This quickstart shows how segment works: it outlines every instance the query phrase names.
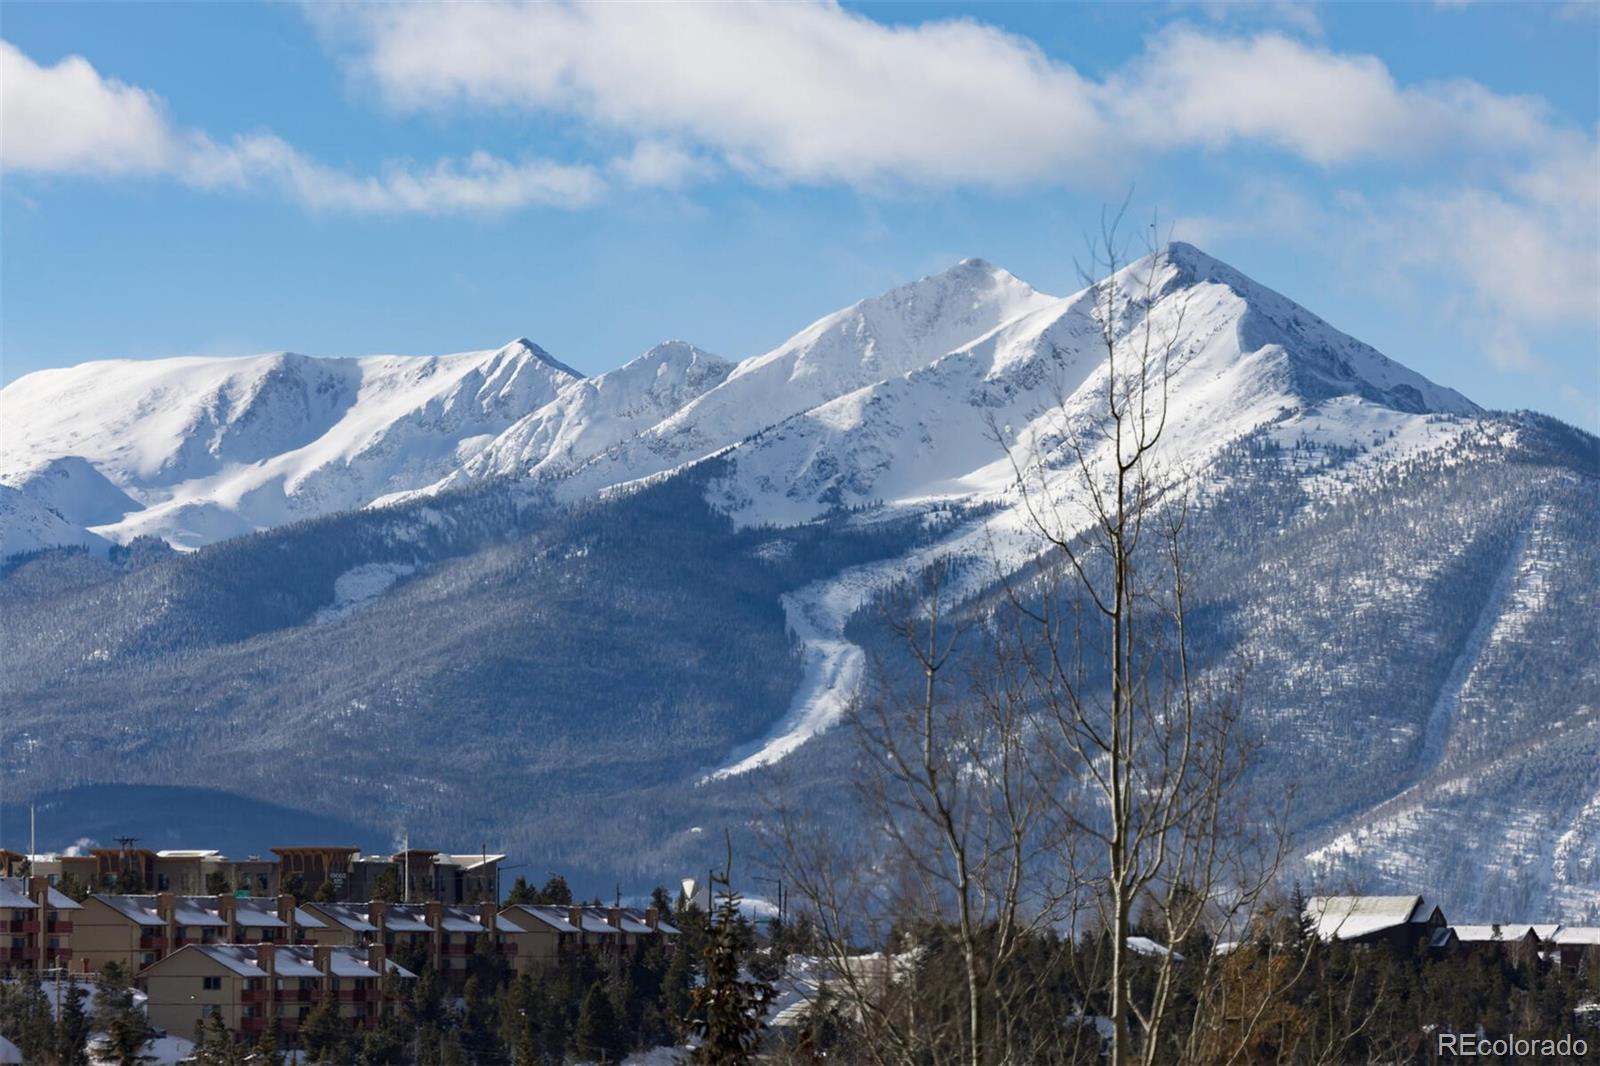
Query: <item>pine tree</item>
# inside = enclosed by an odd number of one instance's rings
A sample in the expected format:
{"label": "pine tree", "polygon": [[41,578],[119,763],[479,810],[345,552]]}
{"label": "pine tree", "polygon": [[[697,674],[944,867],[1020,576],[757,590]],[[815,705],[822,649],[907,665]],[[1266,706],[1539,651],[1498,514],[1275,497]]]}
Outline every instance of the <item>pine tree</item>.
{"label": "pine tree", "polygon": [[685,945],[679,945],[673,953],[663,976],[660,998],[662,1012],[676,1035],[681,1036],[687,1032],[689,1027],[689,1016],[693,1007],[694,955]]}
{"label": "pine tree", "polygon": [[325,993],[318,1005],[310,1011],[300,1029],[300,1038],[310,1062],[338,1062],[343,1060],[342,1049],[344,1030],[339,1017],[336,1003],[331,994]]}
{"label": "pine tree", "polygon": [[381,872],[374,881],[369,894],[372,901],[398,902],[402,899],[403,889],[399,875],[395,867],[391,864]]}
{"label": "pine tree", "polygon": [[574,899],[570,888],[564,877],[553,874],[539,891],[537,902],[550,905],[570,906]]}
{"label": "pine tree", "polygon": [[693,991],[694,1029],[700,1041],[688,1060],[698,1066],[742,1066],[753,1062],[765,1024],[765,1012],[776,992],[771,984],[760,980],[742,980],[741,971],[750,950],[749,932],[739,920],[738,896],[730,888],[724,893],[704,955],[705,982]]}
{"label": "pine tree", "polygon": [[70,975],[65,978],[65,991],[58,986],[58,993],[61,997],[59,1012],[55,1027],[55,1060],[63,1066],[84,1066],[88,1061],[86,1046],[90,1030],[90,1022],[83,1005],[88,993]]}
{"label": "pine tree", "polygon": [[277,1019],[273,1018],[269,1021],[255,1047],[253,1062],[258,1066],[283,1066],[283,1057],[279,1049],[279,1035]]}
{"label": "pine tree", "polygon": [[110,961],[101,970],[96,981],[95,1028],[105,1034],[101,1058],[108,1058],[118,1066],[136,1066],[152,1060],[142,1050],[154,1034],[144,1015],[134,1006],[132,990],[126,973],[119,964]]}
{"label": "pine tree", "polygon": [[319,886],[313,897],[314,902],[324,903],[336,902],[338,898],[337,891],[331,880],[325,879]]}
{"label": "pine tree", "polygon": [[506,906],[523,905],[535,903],[537,894],[527,882],[525,876],[519,875],[515,880],[507,896],[506,901]]}
{"label": "pine tree", "polygon": [[583,1001],[574,1037],[575,1049],[578,1055],[604,1063],[620,1059],[623,1049],[618,1038],[617,1021],[611,1000],[602,983],[596,982],[590,988]]}

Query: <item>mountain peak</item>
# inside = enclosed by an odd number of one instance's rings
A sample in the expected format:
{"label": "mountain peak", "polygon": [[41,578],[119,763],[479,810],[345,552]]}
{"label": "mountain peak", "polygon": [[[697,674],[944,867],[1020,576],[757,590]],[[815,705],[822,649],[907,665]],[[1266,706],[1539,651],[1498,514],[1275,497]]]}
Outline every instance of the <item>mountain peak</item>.
{"label": "mountain peak", "polygon": [[576,379],[583,378],[584,374],[557,359],[537,344],[526,337],[517,337],[496,350],[495,355],[523,359],[531,358],[543,363],[555,370]]}

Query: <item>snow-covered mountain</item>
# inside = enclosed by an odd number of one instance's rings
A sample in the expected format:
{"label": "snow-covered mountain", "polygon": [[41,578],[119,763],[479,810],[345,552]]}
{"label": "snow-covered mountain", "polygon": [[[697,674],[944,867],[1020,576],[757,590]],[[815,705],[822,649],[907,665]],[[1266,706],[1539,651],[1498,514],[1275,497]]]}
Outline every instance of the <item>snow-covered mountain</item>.
{"label": "snow-covered mountain", "polygon": [[[587,380],[524,339],[495,350],[448,356],[323,359],[285,353],[242,359],[183,359],[97,363],[27,375],[1,392],[0,478],[83,529],[116,542],[151,533],[185,549],[304,518],[505,476],[556,482],[557,496],[570,500],[682,466],[736,445],[734,476],[717,488],[722,503],[742,521],[794,521],[842,504],[993,495],[1005,488],[1006,468],[989,437],[989,422],[1021,436],[1052,400],[1092,393],[1103,367],[1090,292],[1051,298],[983,260],[973,259],[827,316],[771,351],[732,365],[683,342],[664,343],[617,369]],[[1404,412],[1472,412],[1472,403],[1393,362],[1187,244],[1174,244],[1157,259],[1156,301],[1137,316],[1184,331],[1172,439],[1188,463],[1267,420],[1336,395]],[[1142,262],[1124,270],[1124,280],[1149,272]]]}
{"label": "snow-covered mountain", "polygon": [[[92,551],[0,570],[0,638],[18,665],[0,684],[17,727],[115,757],[116,737],[154,737],[133,764],[158,781],[188,772],[191,751],[337,759],[347,777],[306,803],[343,813],[349,795],[380,797],[365,815],[472,785],[518,801],[489,807],[512,820],[529,794],[552,797],[538,825],[503,823],[509,838],[565,855],[598,853],[597,826],[667,823],[696,804],[735,804],[750,775],[779,760],[802,776],[847,763],[829,732],[864,678],[869,608],[936,557],[969,558],[948,591],[980,611],[988,582],[1036,554],[1002,443],[1037,451],[1060,490],[1075,476],[1053,430],[1100,404],[1108,372],[1093,291],[1047,296],[981,259],[971,260],[827,316],[771,351],[732,364],[677,340],[587,379],[526,341],[457,356],[320,359],[297,355],[102,363],[26,376],[0,392],[0,556],[75,545]],[[1594,510],[1600,497],[1595,438],[1534,415],[1498,415],[1396,363],[1200,250],[1177,243],[1115,277],[1116,333],[1175,337],[1162,463],[1192,479],[1205,511],[1194,527],[1206,564],[1194,591],[1215,655],[1249,647],[1271,783],[1302,784],[1306,871],[1372,888],[1457,892],[1462,900],[1574,908],[1600,890],[1600,671],[1582,651],[1596,643]],[[112,547],[144,532],[201,552],[128,562]],[[49,779],[54,763],[42,757],[0,771]],[[272,796],[276,781],[244,775],[238,788]],[[695,842],[676,838],[655,858],[689,856]],[[326,516],[247,541],[235,534]]]}
{"label": "snow-covered mountain", "polygon": [[[77,521],[116,542],[151,533],[181,547],[193,547],[286,522],[361,506],[386,494],[426,486],[448,475],[529,412],[547,403],[581,376],[524,339],[498,349],[437,357],[380,356],[333,360],[286,353],[239,359],[194,358],[101,362],[28,374],[0,391],[0,478],[46,502],[66,491],[93,502]],[[118,492],[132,505],[118,515]]]}

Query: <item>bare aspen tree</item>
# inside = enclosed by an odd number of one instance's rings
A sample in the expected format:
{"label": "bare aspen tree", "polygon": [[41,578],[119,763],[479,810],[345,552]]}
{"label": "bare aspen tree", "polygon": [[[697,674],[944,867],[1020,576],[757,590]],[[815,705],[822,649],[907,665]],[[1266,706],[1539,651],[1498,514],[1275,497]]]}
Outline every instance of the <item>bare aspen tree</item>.
{"label": "bare aspen tree", "polygon": [[[1049,796],[1064,839],[1073,843],[1066,857],[1091,900],[1103,935],[1112,1063],[1181,1059],[1185,1039],[1169,1032],[1177,941],[1258,902],[1283,856],[1283,834],[1238,832],[1236,794],[1248,755],[1236,683],[1200,675],[1191,661],[1186,616],[1185,526],[1189,508],[1182,473],[1161,448],[1168,426],[1169,386],[1184,353],[1183,302],[1158,300],[1170,266],[1152,240],[1145,258],[1126,268],[1118,235],[1121,213],[1104,219],[1083,274],[1103,360],[1088,384],[1060,395],[1044,426],[1024,445],[995,430],[1011,458],[1015,489],[1030,527],[1045,548],[1035,582],[1006,582],[1010,604],[1030,625],[1023,640],[1042,728],[1033,757],[1049,768]],[[1137,906],[1155,910],[1167,930],[1167,953],[1157,961],[1154,991],[1141,1001],[1133,996],[1130,933]]]}
{"label": "bare aspen tree", "polygon": [[[1020,1036],[1008,1019],[1032,1006],[1041,989],[1012,979],[1014,953],[1047,919],[1050,909],[1029,905],[1029,865],[1044,801],[1031,779],[1023,747],[1028,729],[1019,672],[1006,673],[983,657],[997,646],[949,613],[946,588],[953,564],[945,560],[927,569],[915,594],[886,618],[908,668],[879,667],[877,680],[851,710],[862,770],[855,783],[867,842],[853,847],[819,842],[811,822],[784,817],[784,877],[813,915],[831,989],[864,1034],[862,1054],[875,1063],[928,1063],[972,1066],[1041,1060],[1015,1051]],[[959,990],[932,986],[917,961],[924,944],[900,943],[900,952],[870,963],[852,947],[864,941],[886,945],[888,927],[908,919],[937,923],[946,916],[960,966]],[[975,654],[960,655],[965,640]]]}

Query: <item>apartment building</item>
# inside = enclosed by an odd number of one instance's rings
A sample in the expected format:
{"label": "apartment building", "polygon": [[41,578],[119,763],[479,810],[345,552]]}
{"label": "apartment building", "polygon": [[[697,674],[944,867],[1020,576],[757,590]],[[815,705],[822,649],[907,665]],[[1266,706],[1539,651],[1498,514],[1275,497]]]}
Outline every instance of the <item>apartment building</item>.
{"label": "apartment building", "polygon": [[0,878],[0,973],[21,970],[42,971],[70,967],[73,961],[74,918],[81,905],[53,888],[43,876]]}
{"label": "apartment building", "polygon": [[508,907],[499,914],[500,937],[512,950],[507,953],[519,975],[548,967],[581,953],[610,959],[635,958],[658,938],[669,948],[680,931],[662,919],[655,907],[644,911],[615,907],[560,906],[519,904]]}
{"label": "apartment building", "polygon": [[189,944],[156,962],[139,974],[138,984],[147,996],[150,1022],[173,1033],[188,1034],[204,1019],[216,1014],[227,1029],[250,1041],[275,1024],[281,1040],[293,1044],[304,1021],[325,998],[334,1001],[342,1025],[352,1029],[374,1029],[403,994],[394,983],[414,979],[416,975],[388,958],[382,946],[354,947],[320,944],[294,945],[264,944]]}
{"label": "apartment building", "polygon": [[486,902],[475,907],[453,906],[437,901],[413,904],[372,901],[365,903],[308,903],[305,908],[324,923],[324,930],[311,938],[323,943],[348,945],[381,944],[392,959],[427,961],[452,985],[464,983],[470,963],[487,939],[490,950],[508,958],[516,951],[515,945],[505,940],[500,931],[496,904]]}
{"label": "apartment building", "polygon": [[179,896],[171,892],[152,895],[94,895],[85,900],[77,915],[73,932],[74,969],[95,973],[113,960],[132,974],[187,946],[218,944],[300,944],[325,927],[321,919],[296,906],[292,897]]}

